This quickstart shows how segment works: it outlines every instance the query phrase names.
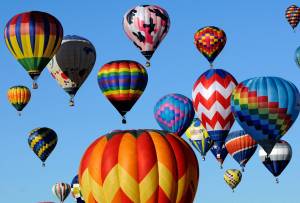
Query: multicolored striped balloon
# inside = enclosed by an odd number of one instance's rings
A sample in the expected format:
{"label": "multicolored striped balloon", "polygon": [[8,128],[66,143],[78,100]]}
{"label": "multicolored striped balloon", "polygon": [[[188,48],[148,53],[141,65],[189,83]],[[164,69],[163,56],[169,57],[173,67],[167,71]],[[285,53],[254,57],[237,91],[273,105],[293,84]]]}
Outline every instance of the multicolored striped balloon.
{"label": "multicolored striped balloon", "polygon": [[14,86],[8,89],[7,96],[8,100],[14,107],[18,112],[19,115],[21,115],[21,112],[26,105],[27,105],[30,100],[31,96],[31,93],[29,89],[25,86]]}
{"label": "multicolored striped balloon", "polygon": [[211,65],[212,67],[212,64],[215,59],[223,49],[226,43],[226,36],[225,32],[221,29],[213,26],[208,26],[203,28],[202,28],[197,31],[194,36],[194,42],[198,50],[204,55]]}
{"label": "multicolored striped balloon", "polygon": [[123,27],[125,32],[129,39],[133,41],[134,45],[138,48],[147,60],[146,66],[150,66],[150,60],[155,51],[168,32],[170,25],[170,20],[167,12],[162,8],[158,6],[154,5],[141,5],[131,9],[124,15],[123,22]]}
{"label": "multicolored striped balloon", "polygon": [[192,145],[194,147],[199,151],[201,155],[203,160],[205,160],[206,153],[209,151],[213,144],[213,142],[210,138],[206,130],[201,123],[201,122],[198,118],[194,118],[194,119],[192,123],[185,133]]}
{"label": "multicolored striped balloon", "polygon": [[45,166],[45,162],[48,157],[54,149],[57,143],[58,137],[57,139],[57,135],[54,130],[53,130],[49,128],[44,127],[40,128],[37,128],[33,130],[29,133],[28,142],[29,146],[40,159],[43,163],[43,166]]}
{"label": "multicolored striped balloon", "polygon": [[299,113],[300,97],[299,91],[293,83],[278,77],[258,77],[246,80],[245,80],[236,87],[232,95],[231,104],[234,115],[236,119],[245,131],[252,136],[253,139],[269,154],[270,154],[274,146],[289,129],[297,118]]}
{"label": "multicolored striped balloon", "polygon": [[171,203],[192,203],[197,189],[199,174],[198,162],[194,153],[190,146],[182,139],[174,134],[165,131],[153,130],[133,130],[121,131],[119,130],[100,137],[89,146],[81,160],[79,171],[79,181],[82,193],[86,203],[115,203],[124,202]]}
{"label": "multicolored striped balloon", "polygon": [[267,169],[272,173],[275,178],[276,176],[276,183],[280,183],[279,182],[278,176],[282,173],[289,163],[292,157],[292,149],[289,143],[283,140],[279,140],[275,145],[271,153],[267,157],[267,154],[261,147],[259,151],[259,156],[262,162]]}
{"label": "multicolored striped balloon", "polygon": [[230,155],[239,163],[242,168],[242,171],[244,171],[244,167],[245,167],[247,162],[248,162],[255,152],[257,148],[257,144],[255,140],[248,134],[243,130],[240,130],[236,131],[230,132],[225,141],[225,146]]}
{"label": "multicolored striped balloon", "polygon": [[[200,76],[197,80],[194,85],[192,94],[193,100],[194,109],[196,110],[198,117],[201,120],[202,124],[207,131],[210,137],[214,142],[215,146],[214,147],[213,152],[216,157],[226,157],[227,153],[226,148],[224,151],[225,145],[224,147],[225,140],[235,120],[234,119],[230,106],[230,99],[232,92],[236,86],[237,82],[233,76],[225,70],[221,69],[209,69]],[[224,155],[218,154],[219,152]]]}
{"label": "multicolored striped balloon", "polygon": [[16,15],[8,21],[5,28],[4,33],[6,44],[8,48],[12,54],[25,69],[34,81],[33,88],[36,89],[37,87],[36,81],[39,76],[48,63],[57,51],[60,46],[63,36],[63,30],[62,26],[58,20],[53,16],[47,13],[38,11],[32,11],[28,12],[22,13]]}
{"label": "multicolored striped balloon", "polygon": [[154,116],[157,122],[162,129],[176,134],[180,136],[185,132],[190,125],[193,120],[195,112],[194,113],[193,105],[192,101],[188,98],[183,95],[179,94],[168,94],[160,99],[156,104],[154,108]]}
{"label": "multicolored striped balloon", "polygon": [[300,21],[300,9],[299,7],[295,5],[293,5],[289,6],[286,10],[286,13],[285,14],[286,18],[293,29],[295,29],[296,28]]}
{"label": "multicolored striped balloon", "polygon": [[95,48],[92,43],[88,40],[82,37],[74,35],[68,35],[63,38],[62,43],[58,51],[52,59],[48,64],[47,67],[52,76],[64,90],[66,92],[70,95],[70,106],[74,106],[74,98],[77,92],[88,76],[93,68],[96,60],[96,52]]}
{"label": "multicolored striped balloon", "polygon": [[71,193],[76,202],[77,203],[85,203],[85,202],[82,196],[80,187],[78,177],[78,175],[76,175],[73,179],[71,183]]}
{"label": "multicolored striped balloon", "polygon": [[57,184],[53,185],[52,190],[53,194],[59,199],[61,203],[65,202],[64,201],[68,196],[71,190],[71,186],[69,184],[65,183],[55,183]]}
{"label": "multicolored striped balloon", "polygon": [[121,60],[119,61],[112,61],[106,64],[101,67],[98,73],[98,83],[100,88],[102,92],[112,104],[116,108],[123,118],[123,123],[126,123],[125,115],[133,106],[142,94],[146,87],[148,80],[148,75],[146,69],[142,65],[135,61],[125,60]]}
{"label": "multicolored striped balloon", "polygon": [[240,182],[242,178],[242,174],[239,170],[235,169],[228,169],[224,174],[224,179],[225,181],[232,190],[234,193],[234,190]]}

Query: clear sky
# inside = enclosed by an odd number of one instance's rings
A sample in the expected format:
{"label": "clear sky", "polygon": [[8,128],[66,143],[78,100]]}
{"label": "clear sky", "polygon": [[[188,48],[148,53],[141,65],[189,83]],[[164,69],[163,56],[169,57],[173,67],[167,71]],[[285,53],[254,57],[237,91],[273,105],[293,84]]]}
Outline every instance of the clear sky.
{"label": "clear sky", "polygon": [[[294,51],[300,44],[300,31],[293,33],[285,18],[285,9],[297,1],[288,1],[254,0],[250,1],[230,0],[205,1],[201,0],[143,1],[131,0],[121,1],[87,0],[83,1],[67,0],[30,1],[6,0],[0,5],[0,26],[3,31],[7,21],[17,13],[32,10],[46,11],[57,17],[63,25],[65,34],[76,34],[89,39],[97,49],[97,61],[89,77],[76,95],[74,108],[68,107],[68,96],[58,85],[46,68],[38,80],[39,90],[32,90],[32,98],[21,117],[17,116],[14,108],[7,102],[6,93],[10,86],[21,84],[31,86],[31,79],[7,49],[4,40],[0,41],[0,121],[1,130],[0,153],[2,159],[0,165],[0,202],[19,203],[34,203],[40,201],[57,201],[50,189],[55,182],[62,181],[70,183],[77,171],[82,154],[92,141],[101,135],[115,129],[150,128],[159,128],[153,116],[153,107],[158,99],[168,93],[181,93],[191,98],[192,87],[195,81],[209,66],[205,58],[198,52],[193,43],[194,32],[203,26],[214,25],[224,29],[227,35],[227,43],[223,51],[215,61],[215,67],[224,69],[233,74],[238,81],[257,76],[280,76],[293,82],[300,88],[300,71],[294,61]],[[123,59],[135,60],[144,63],[144,59],[125,34],[121,23],[124,13],[130,8],[140,4],[158,4],[167,10],[171,19],[170,31],[152,58],[152,65],[148,71],[149,79],[148,85],[143,95],[127,116],[128,124],[122,126],[120,117],[117,112],[101,93],[96,80],[97,72],[102,65],[112,60]],[[261,203],[265,202],[276,203],[295,203],[300,202],[298,183],[300,163],[299,120],[294,125],[284,137],[293,147],[293,157],[289,165],[280,177],[280,184],[275,184],[274,178],[261,163],[257,152],[248,164],[242,181],[234,194],[223,180],[223,172],[229,168],[240,168],[229,155],[224,164],[224,171],[220,169],[214,157],[209,153],[204,163],[199,157],[200,178],[195,202],[208,203]],[[28,132],[35,128],[45,126],[55,130],[59,136],[58,145],[47,161],[47,167],[42,169],[40,160],[33,154],[27,143]],[[236,122],[232,129],[241,129]],[[65,203],[74,202],[70,196]]]}

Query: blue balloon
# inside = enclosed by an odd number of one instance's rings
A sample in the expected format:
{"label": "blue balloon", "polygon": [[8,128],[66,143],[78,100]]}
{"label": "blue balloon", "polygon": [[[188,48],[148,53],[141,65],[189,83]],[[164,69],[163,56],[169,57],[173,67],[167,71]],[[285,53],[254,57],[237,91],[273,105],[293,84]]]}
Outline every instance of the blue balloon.
{"label": "blue balloon", "polygon": [[258,77],[256,78],[248,79],[239,84],[232,93],[231,102],[231,108],[236,119],[241,126],[268,154],[270,154],[274,146],[289,129],[297,118],[299,113],[300,95],[298,89],[293,83],[278,77]]}
{"label": "blue balloon", "polygon": [[210,150],[220,164],[220,168],[223,168],[223,163],[228,153],[228,152],[224,144],[224,142],[217,143],[219,142],[217,141],[216,140]]}
{"label": "blue balloon", "polygon": [[170,132],[175,133],[180,136],[185,132],[192,122],[195,114],[192,101],[188,98],[183,95],[179,94],[170,94],[161,98],[157,103],[154,108],[154,116],[157,122],[162,129]]}
{"label": "blue balloon", "polygon": [[298,47],[295,52],[295,61],[299,68],[300,68],[300,47]]}

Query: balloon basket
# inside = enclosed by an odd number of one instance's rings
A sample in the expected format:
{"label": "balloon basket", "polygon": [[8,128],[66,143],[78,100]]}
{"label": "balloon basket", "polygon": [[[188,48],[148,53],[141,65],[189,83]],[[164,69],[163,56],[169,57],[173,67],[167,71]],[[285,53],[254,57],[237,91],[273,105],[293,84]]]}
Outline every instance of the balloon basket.
{"label": "balloon basket", "polygon": [[150,61],[147,61],[145,65],[146,67],[150,67],[151,65]]}
{"label": "balloon basket", "polygon": [[279,185],[279,178],[277,178],[275,180],[277,185],[278,183]]}
{"label": "balloon basket", "polygon": [[32,88],[34,89],[38,89],[38,85],[35,80],[34,82],[33,80]]}
{"label": "balloon basket", "polygon": [[75,98],[71,97],[69,102],[69,106],[72,107],[73,107],[75,103],[74,104],[74,99]]}
{"label": "balloon basket", "polygon": [[19,111],[17,112],[18,116],[21,116],[21,111]]}
{"label": "balloon basket", "polygon": [[42,163],[42,167],[45,167],[46,166],[44,162]]}

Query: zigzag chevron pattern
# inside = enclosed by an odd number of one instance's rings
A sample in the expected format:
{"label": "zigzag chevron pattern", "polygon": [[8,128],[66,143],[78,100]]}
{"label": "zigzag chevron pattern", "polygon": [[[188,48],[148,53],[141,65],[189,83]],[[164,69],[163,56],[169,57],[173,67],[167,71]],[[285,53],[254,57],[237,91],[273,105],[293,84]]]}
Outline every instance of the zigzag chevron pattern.
{"label": "zigzag chevron pattern", "polygon": [[198,164],[195,154],[189,145],[182,139],[174,134],[169,133],[165,131],[151,130],[129,130],[127,131],[115,131],[99,138],[87,149],[81,161],[79,172],[79,182],[83,197],[86,203],[185,203],[192,203],[197,189],[199,173]]}
{"label": "zigzag chevron pattern", "polygon": [[[230,97],[234,88],[237,86],[237,82],[233,76],[229,73],[224,70],[220,69],[210,69],[202,74],[194,84],[192,96],[193,96],[193,104],[199,118],[209,134],[213,131],[220,130],[229,131],[231,127],[234,122],[234,118],[231,112],[230,105]],[[220,134],[221,138],[216,139],[225,141],[226,136],[225,134]]]}

